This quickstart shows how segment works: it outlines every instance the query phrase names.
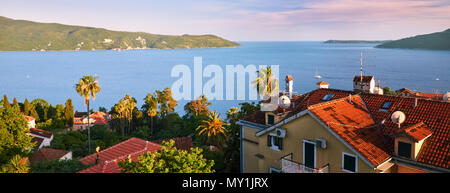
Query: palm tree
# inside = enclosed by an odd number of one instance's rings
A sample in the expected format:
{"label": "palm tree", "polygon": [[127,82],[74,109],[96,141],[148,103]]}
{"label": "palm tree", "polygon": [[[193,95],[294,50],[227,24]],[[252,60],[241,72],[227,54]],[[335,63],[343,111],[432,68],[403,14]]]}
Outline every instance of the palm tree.
{"label": "palm tree", "polygon": [[271,67],[267,67],[258,72],[258,76],[255,81],[251,82],[255,85],[260,96],[266,98],[278,94],[279,90],[279,81],[273,76]]}
{"label": "palm tree", "polygon": [[132,125],[131,124],[133,116],[133,111],[136,105],[136,100],[132,97],[130,95],[126,94],[125,98],[124,96],[125,108],[125,118],[127,119],[128,123],[128,133],[130,133],[132,129]]}
{"label": "palm tree", "polygon": [[226,112],[227,114],[227,119],[230,123],[234,123],[237,119],[238,117],[239,109],[236,107],[232,107]]}
{"label": "palm tree", "polygon": [[207,120],[202,120],[202,123],[195,129],[198,131],[198,135],[202,136],[206,138],[206,143],[213,144],[219,147],[223,147],[225,140],[227,136],[226,133],[227,129],[226,128],[229,124],[226,123],[220,119],[220,114],[216,113],[216,111],[213,111],[208,115]]}
{"label": "palm tree", "polygon": [[76,91],[80,96],[84,97],[84,102],[86,106],[87,104],[88,124],[88,148],[90,154],[91,141],[90,143],[90,112],[89,110],[90,100],[91,95],[94,101],[96,97],[96,94],[100,92],[100,86],[97,80],[98,76],[92,77],[94,76],[88,75],[87,76],[83,76],[75,86]]}
{"label": "palm tree", "polygon": [[157,98],[152,94],[150,93],[149,92],[145,99],[145,104],[143,105],[143,109],[145,109],[147,114],[151,119],[151,126],[150,135],[154,134],[153,133],[153,116],[154,118],[157,114],[157,110],[158,104]]}

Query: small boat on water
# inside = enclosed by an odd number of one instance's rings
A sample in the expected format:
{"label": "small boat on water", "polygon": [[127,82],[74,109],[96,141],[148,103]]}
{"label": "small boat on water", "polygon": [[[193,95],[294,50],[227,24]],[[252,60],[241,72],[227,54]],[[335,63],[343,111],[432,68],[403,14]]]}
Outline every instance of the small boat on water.
{"label": "small boat on water", "polygon": [[318,74],[317,67],[316,70],[314,78],[318,79],[323,78]]}
{"label": "small boat on water", "polygon": [[437,78],[434,80],[438,81],[441,79]]}

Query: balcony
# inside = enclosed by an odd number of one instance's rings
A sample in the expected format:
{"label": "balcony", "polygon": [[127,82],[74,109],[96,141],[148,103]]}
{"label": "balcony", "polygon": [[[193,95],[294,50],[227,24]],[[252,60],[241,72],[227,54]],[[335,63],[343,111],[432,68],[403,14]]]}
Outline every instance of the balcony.
{"label": "balcony", "polygon": [[281,158],[281,172],[284,173],[329,173],[329,164],[327,164],[324,166],[320,168],[311,168],[304,165],[296,162],[292,160],[292,153]]}

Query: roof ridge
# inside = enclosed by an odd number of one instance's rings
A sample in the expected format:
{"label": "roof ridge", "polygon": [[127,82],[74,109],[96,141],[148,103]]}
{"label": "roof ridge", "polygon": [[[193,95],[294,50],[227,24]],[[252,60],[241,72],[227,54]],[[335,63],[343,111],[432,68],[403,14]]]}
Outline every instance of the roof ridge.
{"label": "roof ridge", "polygon": [[[102,152],[106,151],[122,144],[123,144],[127,143],[133,139],[136,139],[145,141],[147,141],[136,137],[132,137],[126,140],[116,144],[105,149],[99,152],[98,153],[99,153]],[[86,159],[92,157],[90,156],[95,156],[97,153],[92,153],[92,154],[89,155],[80,159],[81,160],[83,160],[85,157]],[[105,161],[107,161],[106,159]]]}
{"label": "roof ridge", "polygon": [[[308,110],[316,108],[322,106],[324,106],[337,103],[345,100],[348,100],[348,97],[341,97],[343,98],[339,98],[324,102],[315,104],[313,105],[308,106],[307,108]],[[359,94],[353,94],[355,95],[349,94],[351,95],[351,99],[353,102],[353,96],[359,96]],[[362,102],[362,98],[360,96],[360,98]],[[367,107],[365,110],[369,111],[368,110]]]}

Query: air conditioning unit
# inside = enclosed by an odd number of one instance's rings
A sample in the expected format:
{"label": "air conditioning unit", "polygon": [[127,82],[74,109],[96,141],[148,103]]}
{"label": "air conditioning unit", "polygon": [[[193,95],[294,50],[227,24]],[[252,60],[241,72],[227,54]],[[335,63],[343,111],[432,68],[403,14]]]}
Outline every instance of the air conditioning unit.
{"label": "air conditioning unit", "polygon": [[326,148],[326,140],[318,138],[316,140],[316,146],[321,148],[324,149]]}
{"label": "air conditioning unit", "polygon": [[276,128],[276,136],[282,138],[284,138],[286,134],[286,130],[278,128]]}

